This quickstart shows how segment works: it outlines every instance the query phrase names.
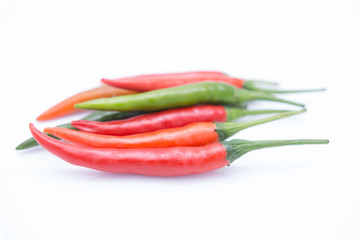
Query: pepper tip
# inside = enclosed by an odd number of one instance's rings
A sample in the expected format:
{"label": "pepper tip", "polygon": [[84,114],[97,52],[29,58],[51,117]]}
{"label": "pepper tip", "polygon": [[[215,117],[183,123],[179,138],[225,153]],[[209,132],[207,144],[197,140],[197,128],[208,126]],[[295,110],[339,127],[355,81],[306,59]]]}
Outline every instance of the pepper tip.
{"label": "pepper tip", "polygon": [[101,77],[101,82],[105,84],[108,84],[109,80],[110,79],[102,78]]}
{"label": "pepper tip", "polygon": [[74,105],[74,108],[81,108],[81,103],[78,103]]}
{"label": "pepper tip", "polygon": [[39,115],[36,119],[38,121],[43,121],[44,120],[42,116],[43,115]]}
{"label": "pepper tip", "polygon": [[31,132],[34,137],[34,132],[37,130],[34,125],[34,124],[30,122],[29,125],[30,132]]}

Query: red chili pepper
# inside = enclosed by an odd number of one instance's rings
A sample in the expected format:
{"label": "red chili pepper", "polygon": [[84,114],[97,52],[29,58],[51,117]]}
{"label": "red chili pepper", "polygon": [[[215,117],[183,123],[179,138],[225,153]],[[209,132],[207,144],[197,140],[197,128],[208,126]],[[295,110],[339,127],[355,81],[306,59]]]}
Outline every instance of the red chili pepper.
{"label": "red chili pepper", "polygon": [[200,146],[224,140],[238,132],[246,128],[294,115],[306,111],[301,109],[300,111],[288,112],[279,114],[266,118],[240,123],[229,122],[225,123],[201,122],[194,123],[181,127],[176,128],[164,129],[152,132],[123,136],[117,136],[103,135],[78,131],[70,129],[58,127],[45,128],[44,132],[53,135],[69,142],[87,146],[102,148],[157,148],[181,146]]}
{"label": "red chili pepper", "polygon": [[[171,73],[169,74],[160,74],[142,75],[131,77],[127,77],[115,79],[109,79],[103,78],[102,81],[106,84],[116,87],[138,91],[142,92],[171,87],[187,84],[198,82],[207,81],[217,81],[226,83],[241,88],[266,92],[273,93],[290,93],[305,92],[324,91],[325,89],[292,90],[284,90],[268,89],[269,85],[271,86],[277,85],[277,83],[266,81],[245,80],[243,79],[231,77],[220,72],[213,72],[199,71],[197,72]],[[260,87],[265,85],[265,89]]]}
{"label": "red chili pepper", "polygon": [[257,141],[235,140],[219,143],[215,143],[199,147],[152,148],[134,149],[89,148],[63,142],[50,137],[37,130],[31,123],[30,129],[35,139],[46,149],[55,155],[72,164],[102,171],[111,172],[133,174],[139,174],[153,176],[177,176],[203,173],[227,166],[235,160],[247,152],[258,149],[287,145],[308,144],[326,144],[329,140],[290,140],[268,141]]}
{"label": "red chili pepper", "polygon": [[100,134],[121,136],[149,132],[169,128],[181,127],[194,122],[218,122],[231,121],[240,117],[247,115],[270,113],[285,112],[280,110],[249,110],[232,107],[226,107],[219,105],[200,105],[195,106],[166,110],[153,113],[145,114],[127,119],[105,122],[82,120],[72,121],[71,124],[76,128],[82,131],[90,132]]}
{"label": "red chili pepper", "polygon": [[189,77],[194,76],[192,77],[203,76],[213,77],[220,76],[228,76],[225,73],[217,71],[193,71],[189,72],[183,72],[175,73],[157,74],[148,74],[138,75],[137,77],[147,78],[150,77],[162,77],[165,75],[169,76],[169,77],[173,76],[177,77],[176,76],[180,75]]}
{"label": "red chili pepper", "polygon": [[104,83],[112,86],[117,87],[139,91],[149,91],[158,89],[171,87],[180,85],[210,80],[215,81],[219,81],[233,85],[241,88],[244,84],[244,80],[230,77],[224,74],[217,72],[206,72],[201,71],[197,72],[176,73],[164,74],[140,75],[138,76],[121,78],[112,80],[104,78],[102,80]]}

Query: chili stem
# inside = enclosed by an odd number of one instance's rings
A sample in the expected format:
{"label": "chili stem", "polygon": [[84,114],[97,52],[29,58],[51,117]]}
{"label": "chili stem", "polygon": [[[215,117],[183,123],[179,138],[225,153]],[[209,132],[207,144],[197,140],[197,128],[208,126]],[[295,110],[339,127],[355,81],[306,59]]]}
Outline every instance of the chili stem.
{"label": "chili stem", "polygon": [[243,89],[238,89],[237,94],[237,98],[239,102],[244,102],[252,100],[266,100],[278,102],[286,103],[302,107],[305,105],[298,103],[287,100],[278,98],[269,93],[260,91],[254,91]]}
{"label": "chili stem", "polygon": [[244,87],[246,83],[247,84],[259,84],[270,85],[276,86],[280,85],[276,82],[270,81],[254,80],[245,80]]}
{"label": "chili stem", "polygon": [[278,113],[289,112],[289,110],[250,110],[233,107],[224,107],[226,112],[227,117],[226,121],[230,121],[229,122],[244,116],[251,115],[263,114],[274,113]]}
{"label": "chili stem", "polygon": [[251,90],[264,92],[269,93],[299,93],[314,92],[318,92],[327,90],[325,88],[315,89],[310,89],[292,90],[280,90],[274,89],[262,88],[258,86],[259,84],[263,85],[267,82],[262,82],[250,80],[246,80],[244,83],[243,87],[246,89]]}
{"label": "chili stem", "polygon": [[306,110],[307,109],[303,109],[301,110],[282,113],[269,117],[255,120],[246,122],[237,123],[233,122],[215,123],[216,125],[216,131],[219,137],[219,141],[222,141],[230,137],[240,131],[247,128],[261,124],[280,119],[294,115],[305,112]]}
{"label": "chili stem", "polygon": [[292,145],[316,144],[328,144],[330,140],[322,139],[306,139],[284,140],[271,140],[255,141],[251,141],[235,139],[227,142],[222,142],[226,149],[228,153],[227,160],[231,163],[245,154],[251,151],[261,149],[281,146]]}

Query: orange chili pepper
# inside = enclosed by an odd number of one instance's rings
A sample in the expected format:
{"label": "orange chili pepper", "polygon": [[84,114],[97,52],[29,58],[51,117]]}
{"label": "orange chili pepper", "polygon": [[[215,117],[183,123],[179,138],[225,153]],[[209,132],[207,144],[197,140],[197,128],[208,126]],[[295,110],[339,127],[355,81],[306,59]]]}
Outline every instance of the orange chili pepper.
{"label": "orange chili pepper", "polygon": [[72,96],[62,101],[49,109],[37,117],[37,120],[40,121],[48,120],[56,118],[70,114],[80,110],[75,108],[74,109],[74,105],[81,102],[99,98],[112,97],[116,96],[134,94],[138,92],[113,87],[106,85],[99,86],[100,87],[85,91]]}

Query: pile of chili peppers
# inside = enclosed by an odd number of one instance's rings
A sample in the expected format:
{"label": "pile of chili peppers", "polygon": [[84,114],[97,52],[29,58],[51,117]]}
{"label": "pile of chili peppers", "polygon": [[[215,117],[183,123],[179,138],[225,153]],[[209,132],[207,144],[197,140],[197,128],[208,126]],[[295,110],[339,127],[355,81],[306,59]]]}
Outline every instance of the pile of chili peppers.
{"label": "pile of chili peppers", "polygon": [[[330,141],[323,139],[275,140],[255,141],[235,139],[228,141],[227,139],[242,130],[254,126],[305,112],[304,105],[283,99],[273,95],[277,93],[290,93],[321,91],[325,89],[297,90],[282,90],[274,89],[277,83],[260,81],[250,81],[232,77],[220,72],[208,71],[145,75],[115,79],[102,79],[103,86],[79,93],[59,103],[36,118],[39,122],[71,114],[80,109],[91,109],[91,113],[82,119],[54,127],[45,128],[43,133],[35,128],[33,124],[29,125],[33,137],[17,146],[17,150],[30,148],[39,144],[53,154],[72,164],[102,171],[155,176],[174,176],[195,174],[211,171],[228,165],[249,151],[265,148],[289,145],[312,144],[326,144]],[[246,108],[248,101],[262,100],[286,103],[302,107],[297,111],[273,110],[250,110]],[[275,114],[268,117],[245,122],[234,121],[244,116],[257,114]]]}

